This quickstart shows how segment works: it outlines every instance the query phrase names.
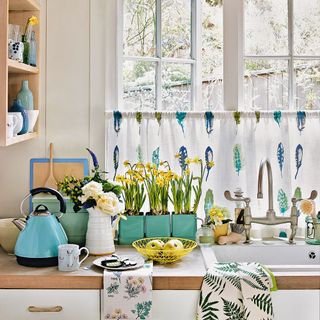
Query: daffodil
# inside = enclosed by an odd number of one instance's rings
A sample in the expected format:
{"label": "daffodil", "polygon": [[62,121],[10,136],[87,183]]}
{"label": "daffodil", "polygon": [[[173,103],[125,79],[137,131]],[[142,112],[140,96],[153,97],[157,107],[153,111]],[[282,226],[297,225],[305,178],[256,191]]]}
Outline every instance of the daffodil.
{"label": "daffodil", "polygon": [[25,26],[25,31],[23,35],[25,38],[27,35],[28,27],[31,26],[36,25],[40,22],[38,22],[38,18],[35,16],[31,16],[27,21],[26,28]]}
{"label": "daffodil", "polygon": [[125,160],[124,163],[123,163],[125,167],[126,167],[130,166],[130,162],[127,160]]}
{"label": "daffodil", "polygon": [[31,25],[37,25],[39,22],[37,17],[35,16],[33,16],[28,19],[28,24]]}
{"label": "daffodil", "polygon": [[173,156],[178,159],[180,156],[180,154],[178,153]]}
{"label": "daffodil", "polygon": [[190,158],[186,158],[185,162],[187,163],[185,164],[190,164],[194,161]]}
{"label": "daffodil", "polygon": [[195,157],[192,162],[197,164],[202,163],[200,162],[203,160],[199,159],[199,157]]}
{"label": "daffodil", "polygon": [[143,169],[144,167],[143,163],[139,162],[136,164],[137,169]]}

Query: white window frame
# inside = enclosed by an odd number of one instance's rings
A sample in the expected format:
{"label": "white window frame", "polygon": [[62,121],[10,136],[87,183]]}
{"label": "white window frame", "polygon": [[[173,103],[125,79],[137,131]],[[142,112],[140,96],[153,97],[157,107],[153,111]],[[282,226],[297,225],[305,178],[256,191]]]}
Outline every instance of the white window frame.
{"label": "white window frame", "polygon": [[[320,56],[316,55],[312,56],[308,55],[295,55],[294,52],[294,0],[287,0],[288,14],[288,55],[243,55],[244,62],[247,59],[257,60],[261,59],[280,60],[284,60],[288,62],[288,110],[292,110],[292,111],[296,110],[295,105],[296,94],[295,89],[296,89],[295,85],[294,72],[294,64],[295,60],[310,60],[308,61],[316,60],[320,60]],[[244,4],[244,0],[240,0],[243,2]]]}
{"label": "white window frame", "polygon": [[[303,56],[293,55],[293,0],[288,0],[288,40],[289,50],[288,55],[282,56],[259,56],[245,55],[244,34],[244,0],[223,0],[223,7],[223,107],[225,111],[244,110],[244,63],[245,59],[280,59],[288,61],[288,72],[289,82],[288,84],[289,110],[295,110],[294,101],[294,60],[320,60],[320,56]],[[112,110],[117,106],[123,106],[122,63],[123,65],[123,0],[108,0],[107,5],[107,9],[112,11],[108,16],[116,16],[117,33],[114,33],[114,26],[109,28],[112,31],[107,32],[107,48],[116,48],[116,54],[110,54],[111,61],[107,61],[108,71],[106,79],[106,108]],[[144,57],[145,61],[167,62],[179,62],[190,63],[192,67],[191,77],[192,89],[191,111],[202,111],[201,68],[201,0],[192,0],[192,47],[196,49],[191,51],[191,59],[185,59],[159,58],[159,48],[157,48],[157,57]],[[161,77],[158,77],[156,85],[161,87]],[[116,90],[111,90],[111,94],[107,88],[114,88],[116,85]],[[135,57],[126,57],[126,59],[135,59]],[[161,104],[161,97],[158,96],[158,100]],[[157,0],[158,7],[161,0]],[[161,105],[156,108],[161,110]]]}
{"label": "white window frame", "polygon": [[123,10],[124,0],[119,0],[117,13],[118,21],[118,37],[117,41],[118,59],[117,67],[118,79],[118,89],[119,105],[123,107],[123,88],[122,73],[124,61],[143,61],[156,63],[155,94],[155,106],[156,110],[162,110],[162,63],[171,63],[188,64],[191,68],[191,100],[190,102],[191,110],[195,110],[196,105],[195,101],[198,105],[201,98],[201,86],[197,85],[199,74],[201,78],[201,61],[199,61],[199,56],[201,56],[201,47],[199,53],[199,47],[197,39],[201,39],[201,17],[198,15],[201,14],[201,0],[191,0],[191,46],[190,50],[191,56],[190,58],[178,58],[162,57],[161,36],[161,0],[156,0],[156,53],[154,57],[146,56],[128,56],[123,54],[123,27],[124,23],[123,18]]}

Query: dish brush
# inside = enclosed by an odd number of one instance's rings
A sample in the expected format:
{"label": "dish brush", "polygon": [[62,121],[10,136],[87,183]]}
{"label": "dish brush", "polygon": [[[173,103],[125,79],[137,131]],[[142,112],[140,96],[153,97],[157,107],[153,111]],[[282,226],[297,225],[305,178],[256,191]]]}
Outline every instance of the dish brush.
{"label": "dish brush", "polygon": [[307,199],[303,199],[305,200],[301,200],[299,207],[300,211],[304,214],[313,217],[311,218],[316,218],[315,202],[313,200]]}

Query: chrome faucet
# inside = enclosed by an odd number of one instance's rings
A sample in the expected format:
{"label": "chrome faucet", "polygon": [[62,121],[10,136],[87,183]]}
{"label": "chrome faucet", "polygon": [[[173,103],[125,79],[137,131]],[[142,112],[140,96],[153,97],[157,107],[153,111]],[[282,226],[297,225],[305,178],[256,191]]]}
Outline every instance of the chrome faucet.
{"label": "chrome faucet", "polygon": [[[290,217],[280,217],[276,216],[273,205],[273,185],[272,170],[271,165],[269,160],[266,160],[260,163],[258,178],[258,187],[257,198],[262,200],[263,196],[263,180],[264,168],[266,165],[268,177],[268,209],[265,217],[252,217],[251,213],[250,204],[250,198],[238,197],[232,198],[230,191],[225,191],[224,195],[228,200],[233,201],[241,201],[245,202],[244,215],[244,226],[245,234],[246,238],[245,243],[251,243],[250,238],[251,224],[253,223],[267,225],[275,225],[289,223],[291,224],[291,233],[289,239],[290,244],[294,243],[294,238],[296,234],[298,223],[298,210],[296,205],[298,201],[303,200],[294,198],[291,199],[292,204]],[[317,196],[317,191],[313,190],[309,198],[310,200],[314,200]]]}

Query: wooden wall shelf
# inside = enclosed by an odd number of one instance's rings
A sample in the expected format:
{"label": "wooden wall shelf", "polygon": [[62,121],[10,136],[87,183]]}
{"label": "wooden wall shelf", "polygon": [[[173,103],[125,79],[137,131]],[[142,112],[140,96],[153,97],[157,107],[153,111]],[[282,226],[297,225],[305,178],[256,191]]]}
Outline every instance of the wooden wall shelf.
{"label": "wooden wall shelf", "polygon": [[[34,67],[8,59],[8,24],[20,25],[20,30],[24,30],[27,20],[32,16],[36,16],[40,21],[40,4],[39,0],[4,0],[0,2],[0,146],[7,146],[18,143],[38,137],[39,133],[39,118],[33,132],[11,138],[7,138],[7,122],[8,110],[19,91],[23,80],[28,80],[30,89],[33,94],[35,109],[39,109],[39,80],[40,72],[39,67]],[[37,57],[39,57],[40,37],[40,24],[32,27],[35,32],[37,45]]]}
{"label": "wooden wall shelf", "polygon": [[7,143],[6,144],[7,146],[15,144],[20,142],[25,141],[38,137],[38,133],[36,132],[32,132],[34,133],[29,133],[21,135],[19,135],[9,139],[7,139]]}
{"label": "wooden wall shelf", "polygon": [[9,3],[9,10],[12,11],[39,11],[40,9],[40,4],[38,0],[10,0]]}
{"label": "wooden wall shelf", "polygon": [[32,74],[36,74],[39,72],[39,68],[38,67],[34,67],[23,63],[19,63],[19,62],[14,60],[8,59],[8,73]]}

